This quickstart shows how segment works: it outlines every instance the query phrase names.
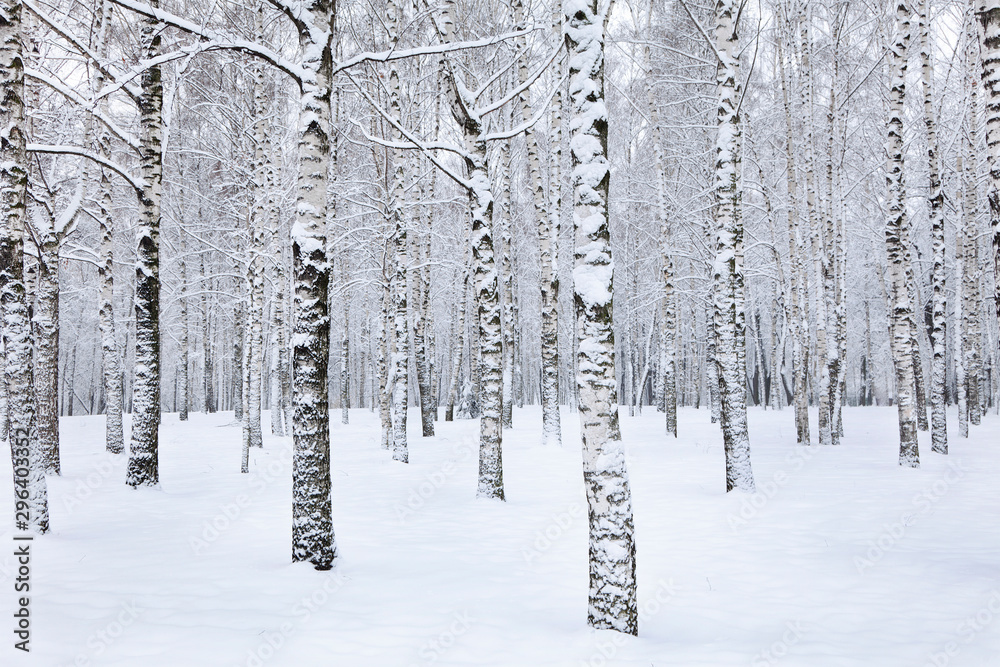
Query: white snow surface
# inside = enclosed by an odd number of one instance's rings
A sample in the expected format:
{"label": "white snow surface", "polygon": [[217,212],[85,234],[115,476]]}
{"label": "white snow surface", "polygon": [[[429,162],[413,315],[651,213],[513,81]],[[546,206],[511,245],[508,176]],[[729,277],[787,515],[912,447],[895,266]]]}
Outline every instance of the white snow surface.
{"label": "white snow surface", "polygon": [[13,649],[12,475],[0,475],[0,512],[5,517],[0,554],[0,613],[5,623],[0,665],[243,666],[337,666],[738,665],[999,665],[1000,656],[1000,418],[989,413],[967,440],[956,437],[956,413],[949,413],[950,455],[931,454],[928,434],[921,433],[921,468],[899,467],[896,408],[846,408],[844,444],[834,448],[796,446],[792,411],[750,410],[750,436],[758,495],[726,494],[721,434],[706,410],[679,409],[679,439],[664,436],[663,415],[648,407],[637,417],[620,416],[633,499],[640,621],[638,638],[587,628],[587,526],[577,415],[563,412],[564,448],[540,446],[541,414],[537,407],[514,410],[515,429],[504,433],[506,503],[476,499],[477,421],[436,422],[438,437],[422,439],[416,410],[410,420],[410,464],[397,463],[379,445],[378,413],[351,409],[350,426],[331,420],[334,525],[340,554],[334,571],[319,573],[306,564],[290,564],[291,481],[290,439],[273,437],[264,414],[264,449],[251,451],[251,475],[240,475],[241,430],[230,413],[191,414],[189,423],[165,413],[161,430],[159,488],[132,490],[124,485],[126,457],[104,453],[103,417],[62,418],[63,477],[48,476],[52,533],[32,542],[31,654]]}

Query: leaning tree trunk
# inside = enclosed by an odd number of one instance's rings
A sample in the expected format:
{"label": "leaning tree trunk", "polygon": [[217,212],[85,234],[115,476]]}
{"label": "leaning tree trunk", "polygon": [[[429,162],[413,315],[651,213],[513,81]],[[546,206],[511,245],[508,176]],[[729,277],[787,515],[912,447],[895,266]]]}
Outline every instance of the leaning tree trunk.
{"label": "leaning tree trunk", "polygon": [[[154,65],[143,71],[140,101],[141,156],[140,161],[143,183],[137,232],[138,239],[135,278],[135,356],[132,410],[132,434],[126,483],[134,487],[158,484],[158,429],[160,421],[159,248],[160,207],[162,172],[162,107],[163,89],[159,65]],[[160,55],[162,25],[154,18],[142,18],[140,30],[143,60],[153,60]],[[151,0],[150,5],[158,8],[160,0]]]}
{"label": "leaning tree trunk", "polygon": [[891,83],[886,145],[888,154],[887,179],[889,214],[885,233],[891,288],[889,296],[891,347],[895,371],[900,440],[899,463],[904,466],[919,467],[919,459],[914,394],[914,364],[911,334],[913,315],[906,270],[908,226],[905,203],[903,140],[903,108],[905,96],[906,60],[910,36],[910,11],[904,0],[899,0],[896,9],[896,33],[890,48]]}
{"label": "leaning tree trunk", "polygon": [[319,570],[331,569],[336,555],[336,545],[332,522],[328,396],[327,378],[329,357],[328,289],[329,267],[326,248],[327,188],[330,144],[332,73],[333,4],[331,0],[314,0],[298,12],[302,77],[296,218],[292,233],[295,306],[293,346],[293,409],[292,424],[293,448],[292,561],[309,561]]}
{"label": "leaning tree trunk", "polygon": [[743,225],[741,215],[741,190],[739,182],[740,150],[739,104],[741,87],[739,80],[737,19],[738,4],[733,0],[716,0],[716,48],[721,57],[717,72],[718,113],[714,188],[715,192],[716,256],[714,266],[714,315],[717,343],[716,355],[721,405],[721,417],[726,463],[726,489],[751,492],[755,489],[751,463],[746,409],[745,356],[745,299],[743,267]]}
{"label": "leaning tree trunk", "polygon": [[935,114],[932,93],[932,68],[929,29],[928,0],[921,0],[919,16],[920,50],[922,78],[924,122],[926,127],[929,183],[928,188],[928,206],[933,247],[932,284],[932,317],[931,424],[932,451],[943,454],[948,454],[945,393],[946,375],[946,336],[945,329],[946,311],[945,292],[946,288],[945,265],[945,226],[943,212],[944,196],[941,182]]}
{"label": "leaning tree trunk", "polygon": [[590,574],[588,623],[593,627],[637,635],[638,623],[635,571],[635,551],[630,489],[619,428],[614,362],[612,245],[610,241],[608,200],[610,175],[607,157],[608,120],[604,97],[604,40],[609,4],[593,0],[564,5],[570,54],[571,143],[573,163],[574,217],[576,232],[574,295],[577,338],[577,380],[583,449],[583,470],[589,510],[589,568]]}
{"label": "leaning tree trunk", "polygon": [[21,29],[21,2],[0,2],[0,313],[3,319],[4,363],[4,380],[11,397],[8,407],[9,431],[14,479],[14,517],[17,530],[44,534],[49,528],[47,489],[37,430],[34,397],[31,328],[23,274],[23,248],[27,187],[27,163],[25,126],[23,48]]}

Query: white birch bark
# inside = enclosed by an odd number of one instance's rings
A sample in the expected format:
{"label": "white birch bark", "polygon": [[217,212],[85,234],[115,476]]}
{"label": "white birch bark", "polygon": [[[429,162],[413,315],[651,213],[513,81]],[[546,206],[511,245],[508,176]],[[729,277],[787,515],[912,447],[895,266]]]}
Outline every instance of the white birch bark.
{"label": "white birch bark", "polygon": [[720,59],[716,75],[718,104],[714,184],[715,201],[716,255],[713,268],[714,318],[717,342],[716,363],[718,368],[722,426],[726,464],[726,489],[752,492],[754,488],[746,415],[745,293],[743,259],[743,233],[740,174],[741,150],[741,136],[738,104],[740,100],[739,48],[737,19],[739,5],[733,0],[717,0],[715,7],[715,40]]}
{"label": "white birch bark", "polygon": [[292,231],[292,247],[294,274],[293,399],[292,433],[293,449],[292,561],[309,561],[319,570],[332,568],[337,552],[332,520],[327,372],[329,357],[329,338],[328,293],[329,267],[326,252],[327,184],[329,167],[332,75],[333,5],[332,0],[311,0],[303,4],[296,16],[302,71],[296,216]]}
{"label": "white birch bark", "polygon": [[992,236],[994,279],[994,305],[998,321],[1000,321],[1000,0],[980,0],[977,9],[977,14],[981,25],[982,59],[983,74],[982,79],[986,97],[986,143],[988,148],[987,155],[990,172],[989,176],[988,195]]}
{"label": "white birch bark", "polygon": [[[112,194],[111,172],[101,168],[98,187],[98,222],[101,239],[98,272],[101,284],[99,314],[103,375],[105,390],[106,436],[106,450],[111,453],[120,453],[124,451],[122,371],[120,361],[121,356],[116,336],[113,303],[113,292],[114,284]],[[97,52],[102,57],[107,57],[108,35],[110,30],[111,4],[110,0],[102,0],[99,12],[95,12],[95,30],[98,36]],[[96,132],[98,155],[105,160],[111,160],[111,136],[102,124],[98,124]],[[104,86],[105,78],[102,70],[98,70],[95,76],[94,90],[101,90]],[[107,115],[108,103],[106,97],[99,106],[103,114]],[[183,414],[186,420],[186,393]],[[186,384],[186,372],[183,377]]]}
{"label": "white birch bark", "polygon": [[[159,259],[159,236],[162,169],[162,113],[163,91],[160,66],[152,65],[141,74],[142,91],[139,102],[141,154],[140,163],[143,183],[137,232],[137,253],[134,300],[135,316],[135,357],[132,408],[132,430],[126,484],[134,487],[158,484],[158,429],[160,422]],[[139,21],[142,59],[152,60],[160,55],[162,25],[155,19],[144,17]],[[150,6],[159,7],[159,0],[152,0]]]}
{"label": "white birch bark", "polygon": [[886,227],[887,258],[891,282],[889,296],[891,351],[895,370],[900,442],[899,464],[903,466],[918,467],[919,463],[914,393],[914,365],[911,331],[914,318],[906,272],[907,238],[909,221],[906,214],[905,201],[903,138],[903,117],[907,64],[907,55],[910,39],[911,12],[905,0],[896,0],[894,34],[889,49],[891,80],[886,148],[887,152],[887,180],[889,215]]}
{"label": "white birch bark", "polygon": [[592,627],[637,635],[638,627],[635,572],[635,550],[630,488],[619,428],[614,364],[613,301],[613,265],[610,242],[608,201],[610,174],[607,157],[608,119],[604,96],[604,42],[609,4],[593,0],[569,0],[563,4],[569,53],[571,115],[570,119],[575,238],[574,296],[577,337],[577,385],[579,393],[584,478],[589,510],[589,560],[590,580],[588,621]]}
{"label": "white birch bark", "polygon": [[0,313],[3,319],[4,361],[4,377],[10,396],[19,398],[8,403],[9,438],[14,476],[14,524],[19,532],[46,533],[49,528],[47,489],[38,437],[34,399],[31,328],[24,279],[23,249],[27,192],[27,171],[23,42],[21,20],[22,6],[20,2],[4,0],[0,5]]}
{"label": "white birch bark", "polygon": [[[446,61],[445,78],[450,95],[452,115],[463,131],[465,152],[464,156],[471,210],[474,288],[476,297],[479,354],[472,354],[473,376],[479,376],[476,402],[480,419],[479,470],[477,496],[504,500],[501,413],[502,408],[501,315],[493,232],[494,198],[491,187],[483,121],[476,113],[468,87],[459,79],[455,66]],[[444,42],[453,42],[454,5],[451,1],[445,3]]]}
{"label": "white birch bark", "polygon": [[786,179],[788,198],[787,210],[788,214],[790,277],[790,313],[788,325],[791,342],[793,382],[793,398],[797,441],[801,446],[810,444],[808,401],[806,382],[807,368],[805,338],[808,333],[808,321],[805,306],[807,289],[803,259],[801,254],[802,242],[800,235],[799,206],[797,191],[798,186],[795,159],[794,129],[790,93],[791,83],[789,73],[790,65],[785,59],[782,45],[783,41],[780,37],[777,41],[779,59],[781,63],[781,82],[786,132]]}
{"label": "white birch bark", "polygon": [[945,330],[946,310],[945,242],[944,197],[941,181],[939,153],[933,95],[933,76],[929,18],[928,11],[928,0],[921,0],[919,14],[920,51],[922,80],[924,121],[926,132],[929,181],[927,198],[933,248],[932,283],[932,306],[933,312],[931,390],[931,425],[932,451],[943,454],[948,454],[945,394],[946,372],[946,334]]}

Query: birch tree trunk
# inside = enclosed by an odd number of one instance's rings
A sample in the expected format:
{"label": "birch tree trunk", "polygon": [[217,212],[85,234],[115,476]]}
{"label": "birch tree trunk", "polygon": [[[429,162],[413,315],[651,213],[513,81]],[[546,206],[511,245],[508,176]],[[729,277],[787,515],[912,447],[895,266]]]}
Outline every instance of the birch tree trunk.
{"label": "birch tree trunk", "polygon": [[[543,428],[543,445],[561,446],[561,426],[559,408],[559,351],[558,328],[558,300],[559,288],[558,265],[555,257],[558,241],[562,203],[562,115],[563,111],[562,86],[560,83],[551,100],[550,118],[549,187],[550,206],[547,216],[538,217],[540,260],[541,331],[541,397]],[[564,43],[562,10],[559,3],[552,3],[553,25],[558,44]],[[558,72],[564,71],[564,59],[557,58]]]}
{"label": "birch tree trunk", "polygon": [[[162,171],[162,112],[163,90],[160,65],[151,65],[141,75],[142,90],[139,102],[141,154],[140,163],[143,182],[137,231],[137,253],[134,303],[135,313],[135,358],[132,408],[132,434],[126,481],[131,487],[158,485],[158,429],[160,420],[159,251],[160,206]],[[139,21],[143,60],[153,60],[160,55],[162,25],[156,19],[144,17]],[[159,8],[159,0],[151,0],[150,5]]]}
{"label": "birch tree trunk", "polygon": [[27,165],[25,124],[23,46],[21,19],[22,5],[15,0],[4,0],[0,5],[0,313],[3,319],[4,379],[12,400],[8,403],[9,436],[14,476],[14,519],[17,530],[44,534],[49,528],[47,489],[37,429],[34,399],[31,328],[23,274],[23,252],[27,191]]}
{"label": "birch tree trunk", "polygon": [[899,419],[900,447],[899,463],[904,466],[919,467],[919,461],[914,394],[914,365],[911,331],[914,319],[906,273],[907,243],[909,221],[906,214],[905,198],[903,142],[903,111],[907,65],[907,53],[910,40],[910,10],[905,0],[896,0],[895,34],[889,49],[891,82],[887,131],[887,180],[889,215],[886,227],[887,258],[891,282],[889,295],[891,348],[895,371],[897,404]]}
{"label": "birch tree trunk", "polygon": [[570,73],[572,175],[576,236],[574,288],[577,339],[577,380],[583,449],[583,470],[589,510],[589,566],[590,574],[588,622],[593,627],[637,635],[638,623],[635,572],[635,550],[630,490],[619,426],[614,363],[613,302],[613,267],[610,240],[608,198],[610,178],[607,156],[608,120],[604,97],[604,40],[609,4],[593,0],[578,0],[564,4]]}
{"label": "birch tree trunk", "polygon": [[1000,321],[1000,0],[980,0],[978,8],[978,16],[981,26],[983,80],[986,96],[986,132],[987,156],[990,170],[988,190],[992,236],[995,293],[994,304],[998,321]]}
{"label": "birch tree trunk", "polygon": [[715,30],[716,48],[720,56],[716,77],[718,104],[714,186],[715,197],[716,253],[713,271],[714,315],[717,342],[716,359],[718,369],[722,427],[726,462],[726,489],[752,492],[754,488],[746,417],[745,294],[743,268],[743,225],[741,215],[741,187],[740,183],[741,139],[738,110],[741,87],[739,78],[738,5],[734,0],[717,0],[715,8],[716,26]]}
{"label": "birch tree trunk", "polygon": [[513,204],[511,196],[509,162],[499,159],[497,167],[500,173],[500,188],[502,200],[499,223],[500,273],[499,281],[502,287],[502,404],[501,424],[504,429],[512,428],[513,403],[514,325],[512,247]]}
{"label": "birch tree trunk", "polygon": [[[59,353],[59,242],[53,227],[49,227],[38,242],[37,277],[32,322],[32,331],[34,343],[35,388],[37,429],[41,463],[46,474],[60,475],[59,407],[58,403],[59,387],[58,361]],[[49,225],[56,224],[53,218]]]}
{"label": "birch tree trunk", "polygon": [[[262,448],[261,412],[262,400],[264,294],[265,227],[268,223],[265,190],[267,186],[266,165],[270,158],[268,154],[266,113],[268,102],[264,96],[264,70],[262,64],[254,62],[254,76],[253,107],[254,123],[254,164],[255,192],[250,224],[250,238],[247,271],[248,305],[246,325],[247,411],[243,426],[249,447]],[[263,38],[263,4],[259,4],[255,15],[258,35]]]}
{"label": "birch tree trunk", "polygon": [[[494,199],[491,187],[483,121],[476,113],[467,87],[460,80],[453,65],[446,61],[445,78],[451,100],[452,115],[462,129],[465,146],[464,156],[471,210],[474,287],[476,298],[479,355],[472,354],[474,377],[479,376],[476,404],[480,419],[479,471],[477,496],[504,500],[501,413],[502,408],[501,315],[493,232]],[[446,2],[443,39],[447,44],[453,41],[454,3]]]}
{"label": "birch tree trunk", "polygon": [[[106,434],[106,450],[111,453],[124,452],[122,371],[120,364],[120,354],[116,336],[113,303],[114,278],[113,273],[113,208],[111,174],[108,169],[101,169],[98,190],[98,220],[100,235],[100,254],[98,271],[101,287],[99,313],[103,375],[105,392]],[[102,58],[107,56],[108,40],[111,16],[111,4],[109,0],[102,0],[99,12],[95,12],[95,31],[98,35],[98,53]],[[111,160],[111,137],[103,124],[97,123],[97,153],[105,160]],[[95,90],[103,90],[105,77],[99,69],[95,76]],[[102,112],[107,113],[108,105],[106,97],[101,103]],[[186,420],[186,393],[183,416]],[[182,284],[186,282],[182,274]]]}
{"label": "birch tree trunk", "polygon": [[319,570],[331,569],[337,552],[332,522],[328,393],[329,332],[328,297],[329,266],[326,251],[327,187],[330,151],[332,51],[334,21],[332,0],[309,0],[296,15],[302,73],[296,217],[292,232],[292,248],[294,273],[293,400],[292,434],[293,442],[292,561],[309,561]]}
{"label": "birch tree trunk", "polygon": [[[390,281],[394,334],[394,343],[390,361],[392,368],[392,378],[390,411],[392,423],[393,459],[404,463],[408,462],[408,449],[406,432],[408,400],[408,371],[410,330],[408,316],[409,277],[407,243],[407,223],[403,211],[405,200],[403,158],[398,150],[390,149],[390,166],[389,217],[394,226],[394,262]],[[401,97],[398,67],[395,61],[391,61],[388,85],[391,113],[394,118],[401,118]],[[402,9],[397,2],[391,1],[389,7],[388,27],[390,43],[395,46],[402,17]]]}
{"label": "birch tree trunk", "polygon": [[[275,264],[272,329],[274,338],[273,347],[275,358],[275,371],[272,378],[271,393],[271,420],[272,434],[281,437],[286,435],[288,419],[288,390],[289,382],[288,351],[285,335],[285,285],[284,260],[279,241],[275,238],[273,252],[279,258]],[[269,193],[273,186],[269,185]]]}
{"label": "birch tree trunk", "polygon": [[959,432],[959,437],[968,438],[968,407],[966,386],[965,353],[965,340],[967,336],[967,328],[965,323],[964,290],[964,281],[965,256],[969,226],[969,217],[966,205],[966,190],[970,185],[966,179],[964,163],[966,148],[964,138],[956,156],[956,171],[961,181],[962,192],[957,202],[961,208],[960,218],[956,231],[954,275],[955,294],[954,305],[954,320],[957,333],[954,337],[954,360]]}
{"label": "birch tree trunk", "polygon": [[808,332],[807,316],[805,310],[805,294],[807,290],[804,265],[800,250],[801,246],[795,155],[793,118],[790,97],[789,63],[785,59],[780,37],[777,41],[779,59],[781,63],[781,81],[786,133],[786,182],[789,201],[787,206],[789,234],[790,290],[789,300],[790,306],[789,331],[792,344],[793,398],[797,439],[799,445],[810,445],[808,402],[806,382],[807,369],[806,348],[803,342]]}
{"label": "birch tree trunk", "polygon": [[[181,251],[181,259],[179,263],[180,280],[178,301],[179,305],[180,333],[180,361],[178,369],[178,386],[179,402],[178,409],[180,421],[188,421],[189,417],[189,325],[187,301],[187,295],[186,246],[182,232],[180,245]],[[107,412],[109,420],[111,418],[110,405],[110,397],[109,395]],[[105,365],[105,374],[108,369]]]}
{"label": "birch tree trunk", "polygon": [[919,16],[920,50],[922,81],[924,122],[926,130],[929,183],[928,188],[928,207],[933,248],[932,285],[932,306],[933,312],[931,390],[931,425],[932,451],[943,454],[948,454],[945,393],[946,373],[946,322],[945,227],[943,211],[944,197],[941,182],[937,135],[932,86],[933,85],[928,0],[921,0]]}
{"label": "birch tree trunk", "polygon": [[[658,108],[651,84],[648,89],[647,103],[650,116],[650,129],[653,145],[657,199],[658,226],[660,237],[660,255],[663,293],[659,303],[660,324],[659,377],[661,405],[665,415],[666,432],[677,437],[676,336],[676,300],[674,296],[673,278],[674,270],[669,244],[670,222],[666,194],[666,181],[667,177]],[[644,48],[647,73],[650,81],[654,81],[650,49],[648,45]],[[647,21],[647,29],[651,28],[652,18],[651,9]]]}

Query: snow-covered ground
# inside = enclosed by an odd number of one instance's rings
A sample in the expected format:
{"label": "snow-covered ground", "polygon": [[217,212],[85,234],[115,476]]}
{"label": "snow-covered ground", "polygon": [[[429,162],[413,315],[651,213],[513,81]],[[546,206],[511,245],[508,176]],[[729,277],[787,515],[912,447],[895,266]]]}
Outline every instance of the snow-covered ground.
{"label": "snow-covered ground", "polygon": [[[641,620],[639,638],[587,629],[587,528],[576,415],[563,412],[564,448],[541,447],[539,409],[515,410],[515,429],[503,436],[506,503],[476,500],[476,422],[437,423],[438,437],[420,439],[418,412],[410,413],[410,464],[399,464],[379,448],[377,414],[353,409],[350,426],[332,423],[332,470],[338,566],[328,573],[290,562],[290,439],[265,436],[265,449],[252,452],[251,475],[239,475],[240,431],[229,413],[192,415],[187,424],[167,413],[161,432],[161,486],[133,491],[123,486],[125,458],[103,453],[103,416],[62,419],[62,477],[49,477],[52,534],[33,542],[31,654],[12,649],[15,563],[10,530],[0,534],[0,614],[6,621],[0,665],[251,666],[322,666],[765,665],[1000,665],[1000,419],[991,413],[967,440],[960,439],[951,413],[951,455],[934,455],[921,433],[921,469],[899,468],[894,408],[846,408],[844,444],[834,449],[795,445],[792,411],[751,411],[751,440],[758,495],[726,494],[721,436],[705,410],[681,409],[678,439],[663,437],[662,415],[651,410],[621,421],[633,491]],[[12,517],[11,473],[0,475],[0,516]]]}

